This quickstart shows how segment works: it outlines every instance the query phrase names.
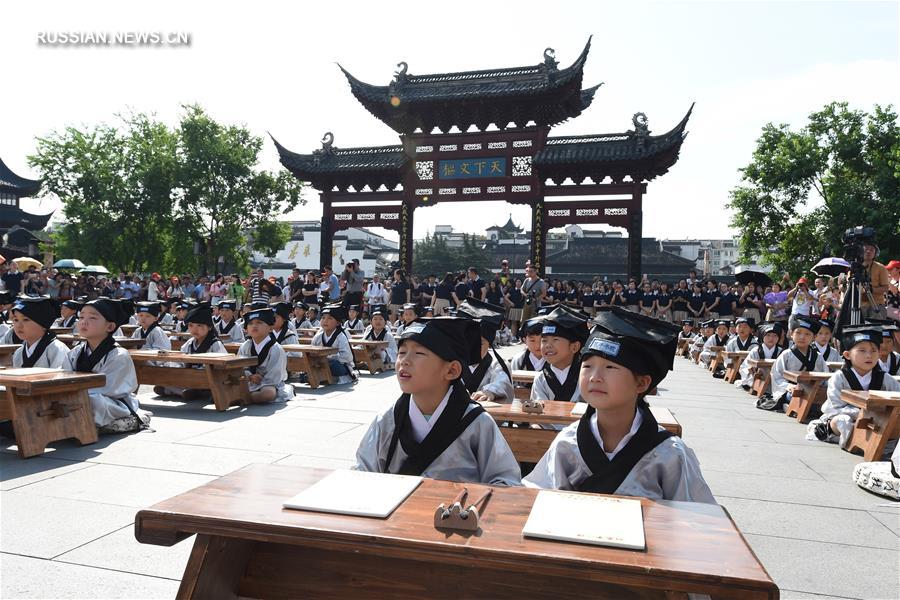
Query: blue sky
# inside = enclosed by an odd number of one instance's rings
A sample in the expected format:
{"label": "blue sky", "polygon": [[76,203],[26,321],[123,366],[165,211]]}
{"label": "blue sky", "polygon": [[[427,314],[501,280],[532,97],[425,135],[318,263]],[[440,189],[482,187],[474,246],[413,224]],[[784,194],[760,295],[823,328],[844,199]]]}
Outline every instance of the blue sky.
{"label": "blue sky", "polygon": [[[316,148],[323,132],[334,131],[337,146],[396,144],[398,137],[354,100],[335,63],[339,62],[359,78],[379,85],[389,82],[396,62],[408,61],[410,74],[537,64],[545,47],[553,46],[562,65],[572,62],[591,33],[595,36],[585,72],[585,85],[605,82],[589,111],[553,130],[554,135],[627,131],[635,111],[647,113],[652,133],[668,130],[697,101],[679,163],[649,187],[644,206],[644,235],[660,237],[720,237],[728,235],[727,192],[740,182],[737,169],[747,163],[762,125],[770,121],[802,126],[807,115],[831,100],[847,100],[857,109],[898,102],[898,4],[894,2],[508,2],[278,3],[273,1],[200,3],[38,2],[4,4],[5,33],[0,42],[6,80],[17,82],[4,93],[0,157],[23,176],[34,176],[24,157],[34,151],[34,137],[66,126],[115,121],[114,114],[129,109],[151,112],[174,126],[182,103],[199,102],[220,120],[245,124],[257,136],[269,131],[290,149],[306,153]],[[194,42],[187,48],[40,48],[35,41],[40,31],[158,31],[189,31]],[[527,210],[498,202],[484,205],[444,205],[415,212],[417,237],[442,223],[473,232],[506,220],[507,215],[528,226]],[[290,216],[315,220],[322,214],[317,198],[311,193],[308,204]],[[274,147],[267,142],[261,161],[263,168],[280,169]],[[58,207],[51,198],[29,206],[38,213]]]}

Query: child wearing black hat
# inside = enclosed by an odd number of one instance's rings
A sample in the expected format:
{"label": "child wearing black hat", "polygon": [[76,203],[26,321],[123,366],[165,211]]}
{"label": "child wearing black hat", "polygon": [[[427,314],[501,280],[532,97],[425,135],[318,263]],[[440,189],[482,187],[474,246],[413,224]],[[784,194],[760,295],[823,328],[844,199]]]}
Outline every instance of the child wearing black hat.
{"label": "child wearing black hat", "polygon": [[[275,314],[274,331],[276,337],[276,341],[282,345],[294,345],[299,344],[299,338],[291,320],[292,306],[286,302],[278,302],[270,305]],[[295,355],[299,355],[299,353],[289,353],[289,356]]]}
{"label": "child wearing black hat", "polygon": [[898,329],[897,325],[887,322],[877,324],[882,332],[882,339],[879,348],[879,366],[887,375],[896,376],[900,371],[900,354],[893,351],[893,335]]}
{"label": "child wearing black hat", "polygon": [[478,321],[481,333],[481,349],[478,361],[463,368],[462,381],[474,401],[512,402],[514,395],[511,375],[505,361],[497,353],[493,345],[505,311],[502,307],[470,297],[458,306],[456,313],[459,317]]}
{"label": "child wearing black hat", "polygon": [[197,305],[189,300],[180,300],[175,305],[175,317],[173,323],[173,331],[179,333],[188,333],[188,325],[185,320],[189,311]]}
{"label": "child wearing black hat", "polygon": [[714,334],[707,339],[704,344],[700,355],[699,360],[703,365],[708,367],[714,357],[713,346],[725,347],[730,339],[729,332],[730,321],[723,319],[715,321],[715,327]]}
{"label": "child wearing black hat", "polygon": [[[735,320],[736,334],[729,339],[725,346],[726,352],[739,352],[748,351],[758,344],[757,340],[752,336],[754,322],[750,319],[743,317],[739,317]],[[725,356],[725,366],[730,368],[732,359]]]}
{"label": "child wearing black hat", "polygon": [[791,347],[788,351],[782,352],[776,360],[771,371],[771,395],[765,395],[757,401],[757,407],[766,410],[776,411],[781,409],[789,402],[794,386],[784,378],[784,371],[807,371],[828,372],[828,368],[812,344],[819,327],[819,321],[809,316],[795,314],[789,318],[789,331],[792,343]]}
{"label": "child wearing black hat", "polygon": [[589,334],[587,317],[559,305],[547,314],[543,322],[541,337],[541,350],[545,363],[535,378],[530,397],[533,400],[552,400],[576,402],[580,400],[578,388],[578,373],[580,366],[580,353]]}
{"label": "child wearing black hat", "polygon": [[684,340],[683,351],[679,353],[685,358],[689,357],[690,346],[693,340],[697,335],[693,328],[694,328],[694,321],[690,319],[684,319],[680,321],[683,330],[678,335],[678,341]]}
{"label": "child wearing black hat", "polygon": [[757,330],[757,344],[751,348],[747,357],[742,363],[739,370],[741,387],[748,392],[752,386],[755,370],[751,370],[749,360],[772,360],[777,358],[783,350],[778,344],[782,333],[782,326],[780,322],[766,322],[760,324]]}
{"label": "child wearing black hat", "polygon": [[348,313],[348,317],[343,326],[348,335],[355,333],[361,333],[365,330],[365,326],[360,316],[360,307],[357,305],[350,305],[347,309]]}
{"label": "child wearing black hat", "polygon": [[268,308],[260,308],[249,312],[244,316],[248,337],[238,349],[238,356],[253,356],[258,358],[258,364],[245,371],[248,381],[251,403],[265,403],[275,401],[286,401],[293,397],[293,387],[284,384],[287,377],[287,355],[272,332],[275,321],[275,312]]}
{"label": "child wearing black hat", "polygon": [[328,358],[332,374],[339,378],[337,383],[347,383],[356,382],[358,378],[349,339],[341,325],[346,319],[346,311],[341,304],[331,304],[323,307],[320,323],[321,330],[314,336],[312,342],[312,346],[323,346],[337,348],[338,352]]}
{"label": "child wearing black hat", "polygon": [[[207,302],[196,304],[183,318],[183,322],[191,336],[191,339],[183,343],[180,349],[182,353],[189,354],[216,353],[227,353],[226,348],[217,337],[212,318],[212,310]],[[200,389],[154,386],[154,393],[161,396],[171,395],[180,396],[187,401],[209,396],[209,389]],[[169,362],[166,366],[183,367],[188,366],[181,362]],[[203,365],[190,365],[190,368],[203,369]]]}
{"label": "child wearing black hat", "polygon": [[839,353],[832,345],[832,338],[834,327],[834,322],[828,319],[818,319],[819,329],[815,337],[813,344],[819,354],[825,363],[839,361]]}
{"label": "child wearing black hat", "polygon": [[140,327],[133,332],[131,338],[144,340],[143,350],[162,350],[167,351],[171,349],[171,343],[168,337],[165,333],[159,326],[158,319],[160,312],[160,302],[140,302],[136,304],[136,314]]}
{"label": "child wearing black hat", "polygon": [[399,336],[407,326],[415,321],[418,317],[418,305],[414,303],[407,303],[402,305],[402,311],[398,319],[395,324],[396,334]]}
{"label": "child wearing black hat", "polygon": [[399,349],[396,364],[397,376],[402,394],[395,404],[376,417],[358,446],[355,469],[363,471],[415,475],[452,481],[511,486],[520,485],[520,471],[517,461],[494,421],[478,403],[472,401],[460,378],[467,366],[477,361],[481,353],[480,328],[475,320],[450,317],[417,320],[399,335]]}
{"label": "child wearing black hat", "polygon": [[56,338],[55,334],[49,330],[58,313],[56,305],[48,296],[36,297],[20,296],[13,305],[10,311],[15,335],[22,340],[22,344],[14,353],[12,357],[13,368],[30,368],[34,367],[51,368],[61,368],[69,351],[68,347]]}
{"label": "child wearing black hat", "polygon": [[228,343],[232,342],[237,343],[243,342],[245,338],[244,333],[244,327],[237,322],[235,313],[237,309],[237,305],[235,300],[223,300],[218,305],[220,316],[220,320],[216,325],[217,335],[224,343]]}
{"label": "child wearing black hat", "polygon": [[306,316],[310,306],[303,302],[295,302],[293,309],[293,318],[292,320],[295,330],[298,330],[308,328],[312,328],[312,325]]}
{"label": "child wearing black hat", "polygon": [[61,304],[60,311],[60,317],[55,320],[51,327],[74,328],[76,324],[79,312],[83,306],[83,303],[75,300],[66,300]]}
{"label": "child wearing black hat", "polygon": [[160,310],[159,311],[158,322],[160,325],[169,326],[173,325],[175,320],[173,315],[170,311],[172,306],[179,300],[175,299],[164,299],[159,301]]}
{"label": "child wearing black hat", "polygon": [[392,368],[397,356],[397,345],[396,340],[387,325],[387,321],[389,318],[389,312],[387,306],[380,305],[372,308],[372,312],[370,318],[371,322],[364,332],[363,339],[370,341],[383,341],[389,344],[382,352],[382,359],[386,368]]}
{"label": "child wearing black hat", "polygon": [[543,327],[544,317],[533,317],[524,323],[521,331],[526,349],[512,360],[511,365],[512,370],[516,370],[539,371],[543,368],[545,361],[541,352],[541,334]]}
{"label": "child wearing black hat", "polygon": [[106,298],[99,298],[86,304],[79,314],[78,333],[86,340],[68,352],[64,365],[64,370],[101,373],[107,378],[103,387],[88,389],[94,421],[101,433],[119,433],[139,430],[147,427],[150,421],[151,413],[142,410],[134,393],[138,386],[134,365],[128,351],[116,344],[113,334],[120,326],[127,323],[129,316],[120,301]]}
{"label": "child wearing black hat", "polygon": [[707,340],[713,335],[715,322],[712,320],[708,320],[700,322],[700,332],[694,339],[690,349],[690,358],[696,362],[699,362],[699,357]]}
{"label": "child wearing black hat", "polygon": [[630,313],[617,307],[600,308],[595,318],[595,326],[582,351],[579,381],[580,395],[590,404],[583,417],[559,433],[534,469],[523,481],[525,486],[695,502],[716,503],[702,475],[697,458],[681,439],[659,427],[644,399],[648,391],[658,385],[672,368],[678,327],[644,315]]}
{"label": "child wearing black hat", "polygon": [[862,391],[873,390],[900,391],[900,383],[883,370],[879,363],[879,346],[883,338],[883,332],[880,325],[865,324],[844,327],[841,338],[841,344],[843,349],[844,366],[833,374],[828,383],[826,400],[823,404],[821,418],[810,422],[807,431],[807,439],[816,439],[833,443],[838,441],[841,447],[846,449],[854,428],[860,409],[842,401],[841,391],[848,389]]}

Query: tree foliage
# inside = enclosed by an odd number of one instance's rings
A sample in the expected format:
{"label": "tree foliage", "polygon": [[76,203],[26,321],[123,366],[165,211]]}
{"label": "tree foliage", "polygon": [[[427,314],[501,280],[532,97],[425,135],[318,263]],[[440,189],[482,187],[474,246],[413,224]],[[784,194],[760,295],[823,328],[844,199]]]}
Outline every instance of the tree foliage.
{"label": "tree foliage", "polygon": [[846,103],[832,103],[809,116],[808,124],[795,132],[787,125],[766,124],[758,140],[750,163],[742,169],[742,183],[731,191],[729,206],[733,211],[731,224],[739,229],[742,260],[757,255],[777,272],[786,271],[796,276],[806,273],[823,255],[841,255],[843,231],[858,224],[875,227],[882,259],[900,256],[900,133],[894,108],[877,106],[872,113],[850,109]]}
{"label": "tree foliage", "polygon": [[490,267],[488,258],[484,252],[481,241],[467,235],[463,235],[463,245],[458,248],[449,246],[444,237],[426,235],[425,239],[414,242],[414,272],[422,274],[436,274],[439,278],[446,272],[458,272],[469,267],[476,267],[480,272],[484,272]]}
{"label": "tree foliage", "polygon": [[[44,194],[55,193],[62,202],[66,221],[54,234],[58,256],[79,258],[87,264],[102,264],[114,271],[159,271],[163,272],[206,271],[245,264],[251,250],[247,240],[255,240],[264,251],[282,246],[290,236],[289,226],[277,224],[276,217],[301,204],[301,184],[286,172],[272,173],[256,169],[263,139],[252,135],[245,127],[219,124],[197,106],[185,106],[179,127],[172,129],[147,114],[120,116],[118,126],[101,125],[93,128],[70,127],[37,139],[37,151],[28,161],[41,172]],[[201,254],[195,256],[195,242],[200,242]]]}

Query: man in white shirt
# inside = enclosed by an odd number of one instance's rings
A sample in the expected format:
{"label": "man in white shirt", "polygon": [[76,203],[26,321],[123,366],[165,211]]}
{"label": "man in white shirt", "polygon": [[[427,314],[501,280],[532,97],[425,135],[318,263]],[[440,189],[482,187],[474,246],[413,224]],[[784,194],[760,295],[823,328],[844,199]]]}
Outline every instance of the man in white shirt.
{"label": "man in white shirt", "polygon": [[373,275],[373,281],[368,285],[366,293],[366,299],[369,305],[370,306],[374,306],[387,304],[387,291],[384,285],[381,283],[379,275]]}
{"label": "man in white shirt", "polygon": [[788,300],[793,302],[791,315],[797,314],[806,316],[810,316],[816,304],[816,300],[813,294],[811,294],[808,288],[808,283],[806,277],[801,277],[794,288],[788,292]]}

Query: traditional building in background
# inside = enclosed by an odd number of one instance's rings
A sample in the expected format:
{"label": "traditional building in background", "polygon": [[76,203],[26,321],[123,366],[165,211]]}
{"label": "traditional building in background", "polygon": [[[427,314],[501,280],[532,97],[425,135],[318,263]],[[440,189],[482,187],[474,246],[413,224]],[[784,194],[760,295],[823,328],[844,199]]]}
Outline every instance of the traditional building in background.
{"label": "traditional building in background", "polygon": [[0,253],[7,259],[29,256],[44,261],[40,245],[51,243],[51,239],[43,230],[47,225],[52,214],[38,215],[27,212],[20,207],[22,197],[33,197],[40,191],[41,181],[28,179],[17,175],[6,166],[0,158],[0,233],[3,243]]}
{"label": "traditional building in background", "polygon": [[579,115],[590,106],[600,85],[582,88],[583,71],[591,40],[571,66],[560,69],[553,50],[548,47],[540,64],[521,67],[426,75],[409,74],[407,63],[400,63],[392,81],[383,87],[366,83],[342,69],[357,100],[371,113],[400,135],[400,145],[356,148],[336,148],[332,133],[325,134],[321,149],[309,154],[294,153],[275,141],[283,166],[318,190],[323,204],[321,256],[324,261],[336,232],[351,227],[382,227],[399,232],[399,263],[409,272],[415,272],[412,250],[414,210],[445,201],[505,201],[531,207],[530,257],[534,265],[544,273],[548,255],[547,234],[551,228],[579,224],[606,224],[627,229],[626,273],[641,275],[643,197],[649,181],[667,172],[678,158],[691,110],[670,130],[661,135],[651,135],[646,114],[635,113],[632,129],[621,133],[550,137],[551,127]]}
{"label": "traditional building in background", "polygon": [[755,257],[748,263],[739,261],[740,252],[738,238],[720,239],[689,239],[664,239],[659,242],[662,250],[669,252],[694,261],[698,273],[712,276],[733,275],[739,272],[738,267],[742,266],[751,270],[766,272],[767,269],[758,265],[759,259]]}

